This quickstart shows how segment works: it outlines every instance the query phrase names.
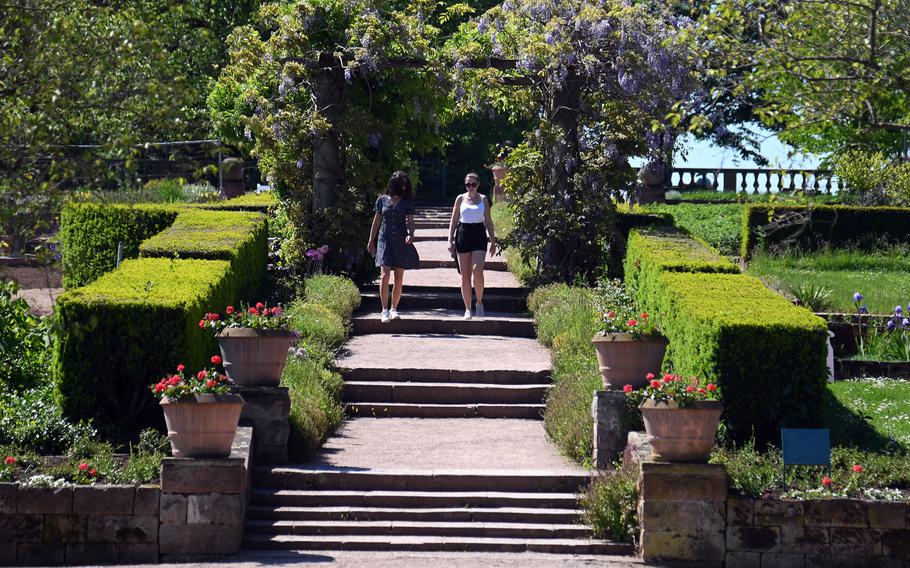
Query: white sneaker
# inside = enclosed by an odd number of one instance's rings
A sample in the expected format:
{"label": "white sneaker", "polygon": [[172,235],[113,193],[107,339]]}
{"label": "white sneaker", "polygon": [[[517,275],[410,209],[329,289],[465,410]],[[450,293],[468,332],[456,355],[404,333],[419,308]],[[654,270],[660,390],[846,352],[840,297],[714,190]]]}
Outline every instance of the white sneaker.
{"label": "white sneaker", "polygon": [[389,310],[385,309],[381,312],[380,322],[384,323],[389,322],[390,318],[390,314]]}
{"label": "white sneaker", "polygon": [[393,320],[398,319],[400,319],[400,316],[398,312],[395,308],[392,308],[389,312],[389,318]]}
{"label": "white sneaker", "polygon": [[472,319],[472,315],[471,310],[466,310],[463,317],[464,320],[468,320]]}
{"label": "white sneaker", "polygon": [[485,315],[484,307],[482,303],[477,303],[475,307],[474,313],[475,317],[479,318],[483,318]]}

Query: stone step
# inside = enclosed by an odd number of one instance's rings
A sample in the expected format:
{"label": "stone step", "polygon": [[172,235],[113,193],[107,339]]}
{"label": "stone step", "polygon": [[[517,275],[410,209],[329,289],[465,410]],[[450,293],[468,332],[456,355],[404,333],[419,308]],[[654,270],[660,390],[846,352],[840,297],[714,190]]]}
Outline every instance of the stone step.
{"label": "stone step", "polygon": [[273,467],[257,467],[253,469],[254,485],[261,488],[311,490],[382,491],[414,491],[455,492],[496,491],[507,492],[575,492],[589,483],[591,477],[586,472],[564,471],[505,470],[366,470],[349,468],[315,469],[277,466]]}
{"label": "stone step", "polygon": [[586,538],[592,535],[591,529],[583,524],[557,524],[502,522],[403,521],[399,520],[330,520],[326,521],[300,520],[259,520],[248,520],[245,524],[245,534],[280,535],[349,535],[416,536],[485,537],[533,539],[543,539],[554,538],[561,539]]}
{"label": "stone step", "polygon": [[434,373],[451,374],[456,377],[464,373],[492,373],[507,372],[550,373],[550,352],[533,339],[480,335],[473,336],[424,334],[412,335],[372,334],[352,337],[345,345],[345,351],[336,358],[336,365],[344,372],[358,373],[357,369],[388,369],[390,373],[400,373],[401,378],[413,377],[412,369],[420,369],[428,375]]}
{"label": "stone step", "polygon": [[461,310],[440,310],[415,310],[403,312],[400,318],[383,323],[380,319],[380,313],[376,311],[360,312],[352,320],[353,334],[358,335],[387,333],[400,334],[448,334],[471,335],[496,335],[500,336],[534,338],[535,334],[534,322],[530,317],[500,312],[487,312],[485,318],[463,319]]}
{"label": "stone step", "polygon": [[427,551],[478,552],[529,552],[571,554],[596,554],[625,555],[634,553],[632,545],[613,543],[609,541],[590,539],[517,539],[470,537],[426,536],[393,536],[349,535],[338,536],[260,535],[244,535],[243,548],[257,550],[304,550]]}
{"label": "stone step", "polygon": [[343,388],[343,401],[359,403],[420,403],[443,404],[538,404],[543,402],[550,386],[542,384],[527,385],[467,383],[427,383],[380,381],[346,382]]}
{"label": "stone step", "polygon": [[[417,249],[421,260],[420,264],[421,268],[455,268],[455,262],[451,254],[448,249],[448,243],[445,241],[422,241],[414,244]],[[504,271],[508,270],[504,259],[500,256],[490,258],[487,256],[484,264],[485,270],[492,271]]]}
{"label": "stone step", "polygon": [[[446,269],[417,269],[405,272],[403,292],[413,296],[431,294],[456,294],[460,297],[460,277],[454,270]],[[511,273],[492,272],[485,275],[485,296],[489,294],[526,300],[530,290],[521,286]],[[376,278],[371,284],[360,286],[361,293],[370,293],[377,292],[380,284],[380,279]],[[388,288],[392,289],[391,282]]]}
{"label": "stone step", "polygon": [[412,238],[412,242],[422,242],[437,241],[448,242],[448,226],[444,228],[426,228],[415,232],[414,236]]}
{"label": "stone step", "polygon": [[258,487],[251,493],[251,506],[268,507],[302,507],[321,508],[325,507],[378,508],[407,508],[416,511],[444,508],[456,508],[466,511],[497,508],[515,508],[541,510],[564,510],[577,508],[577,496],[571,492],[542,492],[458,491],[436,492],[432,491],[314,490],[279,489]]}
{"label": "stone step", "polygon": [[415,229],[419,230],[428,229],[442,229],[447,230],[449,226],[449,220],[436,220],[432,219],[418,220],[415,219],[414,225]]}
{"label": "stone step", "polygon": [[[464,304],[460,292],[456,291],[441,293],[431,293],[421,294],[405,284],[403,294],[398,306],[404,314],[409,310],[426,310],[433,309],[464,310]],[[484,306],[486,310],[507,313],[525,313],[527,309],[526,300],[522,297],[500,294],[495,290],[488,290],[484,296]],[[382,306],[378,290],[361,292],[361,310],[380,311]]]}
{"label": "stone step", "polygon": [[323,507],[265,506],[250,506],[247,511],[247,519],[264,520],[331,521],[410,521],[433,522],[474,522],[501,523],[506,522],[540,524],[566,524],[577,523],[581,519],[582,511],[575,508],[533,508],[511,507],[476,508],[464,507],[414,508],[333,506]]}
{"label": "stone step", "polygon": [[542,420],[545,408],[544,404],[421,404],[395,403],[377,403],[362,402],[345,404],[345,409],[348,416],[355,417],[400,418],[477,418]]}
{"label": "stone step", "polygon": [[466,384],[471,385],[551,385],[550,370],[490,370],[486,371],[421,368],[409,368],[369,367],[360,366],[341,370],[344,380],[351,383],[374,383],[378,382],[423,384],[430,383],[440,383],[452,385]]}

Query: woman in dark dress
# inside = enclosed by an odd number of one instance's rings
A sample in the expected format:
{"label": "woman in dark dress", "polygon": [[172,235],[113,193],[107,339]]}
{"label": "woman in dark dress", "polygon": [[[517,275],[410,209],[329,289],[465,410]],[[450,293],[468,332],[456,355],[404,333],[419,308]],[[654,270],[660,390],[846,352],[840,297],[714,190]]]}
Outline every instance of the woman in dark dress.
{"label": "woman in dark dress", "polygon": [[[376,200],[375,211],[367,247],[370,254],[375,257],[376,266],[381,268],[380,296],[382,307],[381,322],[400,318],[397,309],[402,292],[404,270],[418,268],[419,261],[411,241],[414,231],[414,211],[412,183],[407,174],[401,171],[396,171],[389,180],[385,193]],[[392,270],[395,274],[394,285],[391,300],[391,309],[389,309],[389,281]]]}

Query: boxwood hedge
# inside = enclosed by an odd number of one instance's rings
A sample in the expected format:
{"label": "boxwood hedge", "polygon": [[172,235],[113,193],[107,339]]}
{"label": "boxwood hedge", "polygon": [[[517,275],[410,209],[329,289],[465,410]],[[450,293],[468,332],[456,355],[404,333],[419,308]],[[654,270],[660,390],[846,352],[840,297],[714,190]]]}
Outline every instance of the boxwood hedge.
{"label": "boxwood hedge", "polygon": [[235,301],[240,278],[227,260],[142,258],[124,261],[118,269],[104,275],[90,285],[65,292],[58,298],[56,310],[62,329],[55,350],[55,381],[59,401],[66,414],[75,418],[94,419],[97,425],[135,428],[160,424],[161,413],[147,389],[148,385],[182,362],[190,369],[199,369],[218,349],[212,334],[200,330],[197,323],[211,306],[224,306]]}
{"label": "boxwood hedge", "polygon": [[72,288],[89,284],[103,274],[114,269],[116,265],[118,243],[123,243],[123,259],[139,257],[139,247],[142,242],[165,229],[174,222],[178,214],[178,209],[172,206],[151,204],[137,205],[121,205],[86,203],[69,203],[62,209],[60,233],[62,248],[63,282],[65,288]]}
{"label": "boxwood hedge", "polygon": [[768,289],[756,278],[735,273],[735,267],[713,256],[710,249],[676,234],[649,229],[630,232],[626,268],[627,279],[643,308],[659,315],[663,332],[670,341],[665,365],[676,373],[706,377],[722,386],[725,420],[733,439],[747,440],[753,436],[760,442],[777,442],[780,427],[816,425],[820,422],[826,375],[827,329],[825,322],[805,309],[797,307]]}
{"label": "boxwood hedge", "polygon": [[826,245],[876,246],[884,242],[893,243],[910,243],[910,208],[886,207],[866,207],[837,205],[791,206],[756,204],[744,208],[742,218],[742,257],[748,257],[757,250],[766,250],[783,244],[794,245],[804,248],[815,248]]}
{"label": "boxwood hedge", "polygon": [[170,227],[145,241],[138,247],[142,257],[167,257],[224,260],[230,261],[234,272],[240,280],[238,284],[238,293],[241,298],[248,300],[256,299],[263,286],[267,261],[267,229],[265,215],[253,212],[212,211],[192,209],[181,211]]}

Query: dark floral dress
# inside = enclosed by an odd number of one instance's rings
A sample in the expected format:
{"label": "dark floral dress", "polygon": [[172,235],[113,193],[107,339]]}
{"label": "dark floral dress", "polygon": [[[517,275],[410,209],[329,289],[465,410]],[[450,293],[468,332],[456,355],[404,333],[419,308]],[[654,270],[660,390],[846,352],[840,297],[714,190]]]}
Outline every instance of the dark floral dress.
{"label": "dark floral dress", "polygon": [[382,221],[378,235],[375,262],[376,266],[387,266],[395,268],[413,269],[418,268],[419,261],[412,245],[405,245],[405,238],[407,234],[406,216],[414,213],[415,208],[412,200],[401,198],[397,204],[393,204],[390,196],[382,195],[377,199],[374,212],[382,214]]}

